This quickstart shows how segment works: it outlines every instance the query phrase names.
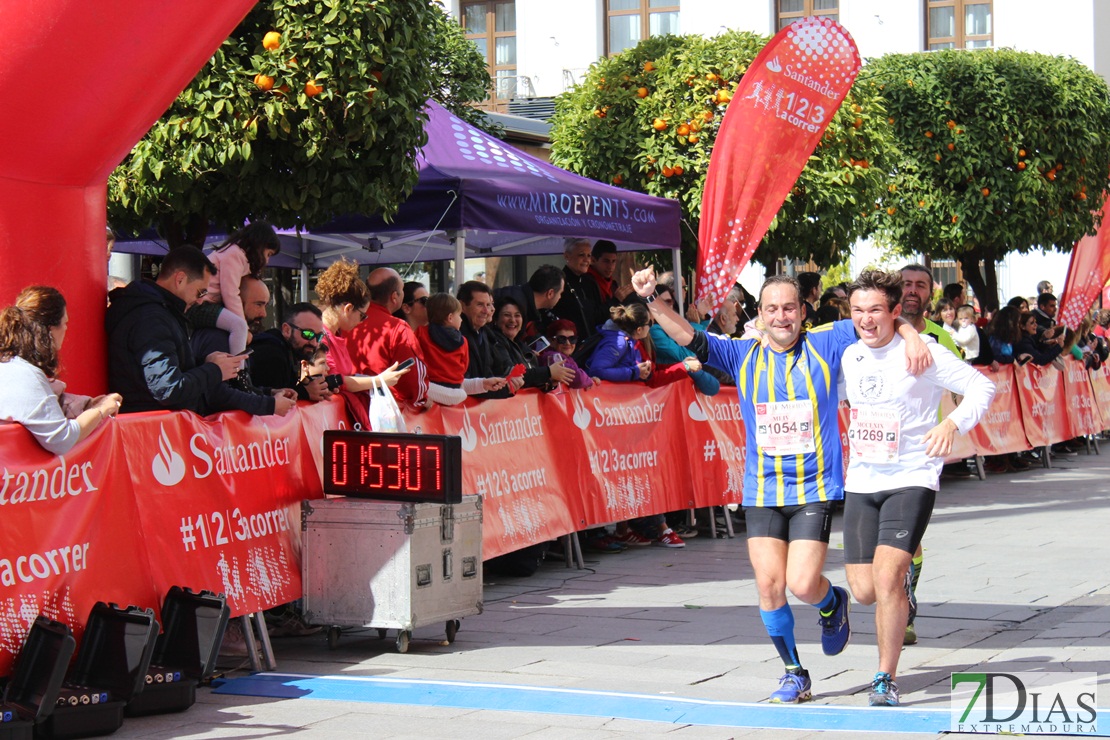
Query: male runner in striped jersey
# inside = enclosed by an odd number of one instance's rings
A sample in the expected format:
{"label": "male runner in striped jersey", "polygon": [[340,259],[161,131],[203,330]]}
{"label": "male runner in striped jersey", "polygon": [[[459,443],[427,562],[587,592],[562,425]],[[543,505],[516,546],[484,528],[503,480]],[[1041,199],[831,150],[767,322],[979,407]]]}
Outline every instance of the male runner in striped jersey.
{"label": "male runner in striped jersey", "polygon": [[[632,283],[638,295],[646,300],[652,317],[671,338],[694,351],[702,362],[728,373],[736,379],[747,434],[743,496],[749,554],[758,586],[761,616],[770,637],[787,669],[769,700],[778,703],[796,703],[812,698],[810,674],[802,668],[794,637],[794,618],[786,599],[786,590],[819,609],[823,650],[828,656],[842,652],[850,637],[848,593],[822,575],[831,526],[833,502],[843,498],[843,456],[839,433],[837,383],[843,351],[857,340],[851,321],[843,321],[802,332],[803,311],[800,286],[793,277],[772,276],[761,287],[759,312],[766,334],[766,346],[755,340],[732,340],[700,333],[662,302],[652,301],[656,282],[652,267],[634,274]],[[903,322],[898,331],[906,339],[912,372],[921,373],[932,358],[915,330]]]}

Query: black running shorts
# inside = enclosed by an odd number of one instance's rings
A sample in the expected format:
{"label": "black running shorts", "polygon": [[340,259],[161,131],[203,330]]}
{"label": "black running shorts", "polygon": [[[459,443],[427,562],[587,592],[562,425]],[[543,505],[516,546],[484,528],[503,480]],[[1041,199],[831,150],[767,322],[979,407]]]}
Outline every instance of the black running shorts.
{"label": "black running shorts", "polygon": [[909,487],[873,493],[845,493],[844,528],[845,562],[849,564],[871,564],[877,545],[887,545],[913,554],[920,543],[930,519],[937,492],[923,487]]}
{"label": "black running shorts", "polygon": [[759,537],[770,537],[788,542],[799,540],[814,540],[828,544],[830,535],[833,509],[833,502],[816,502],[808,504],[777,507],[744,507],[746,534],[748,538]]}

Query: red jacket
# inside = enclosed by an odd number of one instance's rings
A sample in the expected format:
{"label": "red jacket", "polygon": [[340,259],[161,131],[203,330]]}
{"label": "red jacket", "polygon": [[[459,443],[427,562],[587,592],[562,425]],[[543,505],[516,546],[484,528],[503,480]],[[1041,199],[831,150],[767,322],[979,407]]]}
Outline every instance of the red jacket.
{"label": "red jacket", "polygon": [[394,363],[413,358],[417,361],[392,389],[397,400],[420,408],[426,404],[428,387],[427,373],[422,350],[408,322],[390,315],[382,305],[371,302],[367,310],[368,317],[350,332],[347,341],[347,347],[357,372],[371,374],[381,373]]}
{"label": "red jacket", "polygon": [[418,327],[416,335],[421,347],[427,365],[429,381],[454,387],[461,387],[469,364],[469,350],[468,343],[463,339],[460,347],[452,351],[445,349],[437,344],[432,337],[427,326]]}

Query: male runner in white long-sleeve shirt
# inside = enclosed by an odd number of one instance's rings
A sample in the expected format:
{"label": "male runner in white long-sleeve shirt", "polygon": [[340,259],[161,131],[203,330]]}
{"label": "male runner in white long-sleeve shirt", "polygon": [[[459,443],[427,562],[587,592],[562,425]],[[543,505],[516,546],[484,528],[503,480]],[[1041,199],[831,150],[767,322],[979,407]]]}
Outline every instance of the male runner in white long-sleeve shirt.
{"label": "male runner in white long-sleeve shirt", "polygon": [[[942,462],[951,449],[955,432],[967,433],[987,410],[994,393],[994,385],[980,373],[937,344],[929,343],[934,365],[917,377],[905,372],[905,345],[893,328],[901,310],[902,275],[868,269],[849,288],[849,302],[859,341],[845,351],[841,366],[846,395],[851,406],[849,436],[850,458],[846,476],[844,527],[846,573],[853,596],[863,605],[877,603],[875,615],[880,666],[873,682],[868,704],[875,706],[898,706],[897,665],[910,608],[906,584],[911,560],[927,526],[939,485]],[[964,398],[950,415],[937,425],[937,409],[944,389],[962,394]]]}

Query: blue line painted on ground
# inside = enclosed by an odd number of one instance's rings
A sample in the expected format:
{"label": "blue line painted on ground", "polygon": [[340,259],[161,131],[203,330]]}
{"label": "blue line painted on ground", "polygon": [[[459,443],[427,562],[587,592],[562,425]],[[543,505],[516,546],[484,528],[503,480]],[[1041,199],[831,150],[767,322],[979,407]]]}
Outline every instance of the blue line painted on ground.
{"label": "blue line painted on ground", "polygon": [[949,730],[950,716],[947,709],[932,709],[851,707],[809,704],[801,707],[762,704],[719,702],[688,698],[557,688],[444,681],[348,676],[316,676],[274,673],[224,680],[215,689],[215,693],[272,698],[308,698],[321,700],[551,714],[625,719],[687,725],[865,732],[941,734]]}

